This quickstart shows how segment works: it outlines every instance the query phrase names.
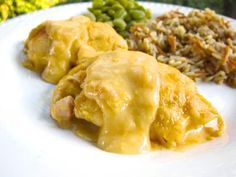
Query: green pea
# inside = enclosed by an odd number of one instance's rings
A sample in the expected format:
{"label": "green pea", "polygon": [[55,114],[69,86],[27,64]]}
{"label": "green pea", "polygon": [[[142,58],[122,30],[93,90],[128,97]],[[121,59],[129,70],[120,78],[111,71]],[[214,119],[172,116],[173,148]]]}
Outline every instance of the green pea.
{"label": "green pea", "polygon": [[116,29],[118,29],[120,31],[124,31],[125,30],[127,25],[125,21],[122,19],[115,19],[113,22],[114,25]]}
{"label": "green pea", "polygon": [[128,0],[126,7],[126,9],[133,9],[135,6],[135,4],[129,1]]}
{"label": "green pea", "polygon": [[101,9],[102,12],[107,12],[109,9],[109,7],[107,6],[103,6]]}
{"label": "green pea", "polygon": [[102,14],[102,11],[97,9],[89,9],[90,13],[91,12],[96,16]]}
{"label": "green pea", "polygon": [[94,7],[92,8],[99,8],[103,7],[104,3],[104,1],[102,0],[93,0],[92,6]]}
{"label": "green pea", "polygon": [[117,32],[123,35],[123,36],[127,36],[128,31],[131,26],[135,23],[140,22],[145,22],[149,19],[150,19],[152,15],[150,11],[142,6],[135,0],[93,0],[92,6],[93,7],[88,10],[93,14],[84,14],[87,16],[92,19],[96,19],[98,21],[105,22],[109,24],[115,28]]}
{"label": "green pea", "polygon": [[115,11],[114,17],[117,18],[124,19],[126,17],[127,13],[124,9],[122,9],[120,10],[116,12]]}
{"label": "green pea", "polygon": [[107,0],[106,3],[108,5],[113,5],[115,2],[115,0]]}
{"label": "green pea", "polygon": [[130,1],[126,0],[118,0],[120,4],[126,8],[127,8],[128,2]]}
{"label": "green pea", "polygon": [[119,4],[114,4],[111,8],[116,11],[123,9],[125,8],[121,5]]}
{"label": "green pea", "polygon": [[135,5],[135,9],[143,11],[145,11],[145,8],[142,6],[138,4],[137,5],[136,7]]}
{"label": "green pea", "polygon": [[113,17],[115,16],[115,11],[113,9],[109,9],[107,13],[109,13],[107,14]]}
{"label": "green pea", "polygon": [[130,10],[130,14],[133,19],[138,20],[145,18],[145,13],[143,11],[139,10]]}
{"label": "green pea", "polygon": [[94,14],[92,13],[87,13],[83,14],[83,15],[89,18],[93,21],[96,21],[96,18]]}
{"label": "green pea", "polygon": [[139,2],[134,1],[133,3],[135,7],[136,8],[140,6],[138,3]]}
{"label": "green pea", "polygon": [[111,20],[111,19],[108,15],[104,14],[101,14],[97,16],[97,21],[104,22]]}
{"label": "green pea", "polygon": [[130,15],[129,16],[129,12],[125,17],[124,19],[126,22],[130,22],[132,19]]}

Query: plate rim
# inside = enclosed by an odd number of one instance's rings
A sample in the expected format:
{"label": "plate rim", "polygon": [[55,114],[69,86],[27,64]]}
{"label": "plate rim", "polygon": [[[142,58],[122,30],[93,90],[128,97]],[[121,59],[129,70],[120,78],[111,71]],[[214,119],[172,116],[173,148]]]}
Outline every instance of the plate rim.
{"label": "plate rim", "polygon": [[[29,14],[23,15],[12,19],[6,24],[12,25],[15,23],[17,23],[22,20],[24,24],[26,20],[23,19],[26,17],[24,16],[29,16],[33,15],[37,16],[41,14],[42,13],[48,13],[48,11],[52,11],[53,8],[54,10],[53,11],[57,11],[59,9],[57,8],[63,9],[65,6],[73,6],[81,3],[75,3],[77,4],[72,4],[64,5],[43,10],[34,12]],[[136,158],[133,158],[133,156],[128,156],[119,155],[119,158],[117,155],[117,159],[114,160],[121,159],[122,157],[122,162],[126,160],[126,158],[129,163],[130,161],[130,159],[139,159],[139,157],[137,156],[140,156],[140,159],[144,159],[141,157],[144,155],[148,163],[149,157],[150,159],[155,158],[155,154],[141,154],[134,157]],[[161,4],[161,6],[160,7],[164,5],[161,3],[153,3],[145,2],[150,5],[155,4]],[[232,168],[230,172],[228,171],[226,175],[229,174],[232,174],[233,170]],[[173,5],[164,4],[167,6],[165,7],[167,8],[171,8],[173,7],[168,7]],[[150,175],[148,171],[146,172],[146,176],[150,176],[151,172],[150,171]],[[197,173],[192,175],[197,175],[201,176],[201,173],[199,172]],[[210,170],[208,174],[213,174],[214,171]],[[15,171],[19,171],[19,169],[18,168],[14,166],[12,167],[16,169],[12,170],[18,169]],[[34,176],[30,169],[29,174],[30,175]],[[165,173],[162,174],[163,170],[162,169],[161,174],[165,176],[167,174]],[[0,37],[0,45],[4,40],[4,38],[2,38],[3,40],[2,42]],[[3,160],[0,160],[0,165],[1,163],[2,162],[4,162],[4,157]],[[82,3],[86,5],[85,6],[90,3],[85,2],[87,3]],[[42,171],[41,170],[39,174],[41,174],[43,175]],[[180,9],[185,9],[185,7],[181,7]],[[108,158],[109,154],[108,156],[104,155],[104,157]],[[20,174],[25,173],[24,171],[19,173]],[[158,174],[160,173],[156,172],[156,176],[158,176]],[[124,176],[129,175],[130,175],[130,173],[128,173]],[[164,166],[168,167],[168,165],[164,164]],[[37,166],[35,170],[39,170]],[[0,24],[0,31],[2,29]],[[38,161],[37,160],[34,159],[34,162]],[[175,4],[174,6],[173,8],[176,8]],[[112,154],[112,157],[114,157],[114,154]],[[4,28],[3,26],[3,30],[6,30]],[[1,121],[1,116],[0,118],[0,123]],[[95,154],[95,151],[92,153]],[[236,22],[234,19],[234,23]],[[5,165],[2,167],[6,167]],[[236,160],[235,162],[232,163],[236,163]],[[80,9],[77,10],[80,11]],[[27,19],[29,17],[25,18]],[[179,163],[177,162],[176,162],[177,164]],[[151,164],[154,165],[156,165],[155,164]],[[171,167],[173,167],[172,164]],[[153,167],[154,168],[152,165],[151,168]],[[6,172],[6,171],[7,170],[3,171]],[[135,173],[136,175],[138,174],[136,173]],[[0,109],[1,111],[1,106]],[[11,157],[10,159],[12,160]],[[21,166],[20,164],[19,167]],[[73,172],[75,173],[74,170]],[[44,175],[47,176],[49,175]],[[69,8],[71,7],[67,7]],[[189,9],[191,9],[190,7]],[[1,124],[0,126],[1,128]],[[1,156],[1,152],[0,154]],[[153,161],[151,162],[153,163]],[[190,170],[192,170],[191,168]],[[70,174],[69,172],[68,174]],[[100,176],[99,174],[98,176]],[[36,14],[38,15],[35,15]],[[3,61],[4,63],[4,60]],[[153,170],[152,171],[153,173]]]}

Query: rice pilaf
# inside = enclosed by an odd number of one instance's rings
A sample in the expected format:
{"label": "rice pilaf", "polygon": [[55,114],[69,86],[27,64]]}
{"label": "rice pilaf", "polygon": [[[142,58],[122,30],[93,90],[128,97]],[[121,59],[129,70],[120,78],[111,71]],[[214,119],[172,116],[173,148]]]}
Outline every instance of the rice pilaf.
{"label": "rice pilaf", "polygon": [[213,81],[219,84],[223,83],[224,81],[231,86],[236,87],[236,31],[231,26],[229,22],[225,21],[223,17],[216,14],[213,10],[207,9],[203,11],[195,10],[186,15],[178,11],[172,11],[156,18],[145,24],[136,24],[131,27],[129,38],[127,39],[130,50],[139,50],[154,56],[159,61],[170,65],[180,70],[180,71],[194,80]]}

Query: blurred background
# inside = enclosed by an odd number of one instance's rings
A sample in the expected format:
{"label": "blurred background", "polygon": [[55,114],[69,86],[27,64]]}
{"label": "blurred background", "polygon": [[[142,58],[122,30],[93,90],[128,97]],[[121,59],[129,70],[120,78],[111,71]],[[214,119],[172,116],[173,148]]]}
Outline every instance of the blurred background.
{"label": "blurred background", "polygon": [[[45,8],[48,8],[57,5],[69,3],[84,2],[88,2],[88,0],[0,0],[0,22],[2,22],[8,19],[16,16],[22,14]],[[210,8],[214,10],[218,13],[221,14],[234,18],[236,18],[236,0],[156,0],[150,1],[152,0],[147,0],[145,1],[152,2],[156,2],[181,5],[198,8],[201,9]]]}

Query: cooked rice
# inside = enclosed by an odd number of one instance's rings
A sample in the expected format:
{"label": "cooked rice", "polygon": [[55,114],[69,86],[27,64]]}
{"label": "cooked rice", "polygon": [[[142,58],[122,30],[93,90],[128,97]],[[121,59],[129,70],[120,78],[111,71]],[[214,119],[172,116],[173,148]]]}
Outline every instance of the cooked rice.
{"label": "cooked rice", "polygon": [[154,56],[159,61],[170,65],[180,70],[180,71],[194,80],[213,81],[220,84],[226,81],[226,83],[236,88],[236,31],[230,26],[229,22],[227,22],[213,11],[207,9],[204,11],[195,10],[186,15],[177,11],[172,11],[151,21],[147,24],[135,24],[131,29],[129,38],[127,39],[130,50],[137,50],[142,51]]}

